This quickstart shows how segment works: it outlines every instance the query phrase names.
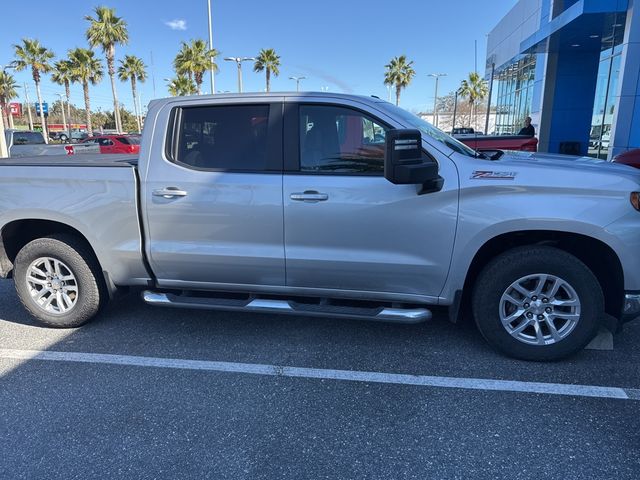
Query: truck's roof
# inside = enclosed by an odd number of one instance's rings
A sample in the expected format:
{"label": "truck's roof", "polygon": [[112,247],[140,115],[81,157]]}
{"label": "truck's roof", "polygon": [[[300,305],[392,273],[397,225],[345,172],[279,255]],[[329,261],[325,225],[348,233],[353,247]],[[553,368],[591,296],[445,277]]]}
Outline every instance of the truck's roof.
{"label": "truck's roof", "polygon": [[386,101],[374,96],[359,95],[329,92],[322,92],[307,91],[303,92],[256,92],[234,93],[226,93],[211,95],[197,95],[178,97],[170,97],[154,100],[150,103],[161,103],[179,100],[204,100],[217,98],[220,99],[239,100],[248,98],[267,97],[282,98],[282,97],[303,99],[307,97],[321,97],[350,100],[364,101],[370,103],[381,103]]}

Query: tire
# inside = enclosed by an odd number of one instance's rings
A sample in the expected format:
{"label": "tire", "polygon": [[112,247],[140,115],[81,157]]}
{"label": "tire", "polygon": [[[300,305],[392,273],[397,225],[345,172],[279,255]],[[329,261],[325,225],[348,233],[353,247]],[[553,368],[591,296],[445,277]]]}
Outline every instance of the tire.
{"label": "tire", "polygon": [[59,139],[62,143],[67,143],[68,139],[67,135],[61,135],[60,134]]}
{"label": "tire", "polygon": [[[592,271],[576,257],[562,250],[547,246],[527,246],[512,249],[495,258],[482,271],[476,281],[472,299],[473,314],[479,330],[490,345],[504,354],[519,359],[537,361],[553,361],[567,357],[583,349],[595,337],[604,315],[604,298],[601,286]],[[536,295],[538,289],[542,290]]]}
{"label": "tire", "polygon": [[[30,314],[45,325],[60,328],[70,328],[77,327],[91,320],[98,312],[108,297],[100,268],[91,249],[82,241],[72,235],[54,235],[31,241],[20,250],[15,259],[14,279],[18,296],[24,306]],[[47,281],[47,272],[51,272]]]}

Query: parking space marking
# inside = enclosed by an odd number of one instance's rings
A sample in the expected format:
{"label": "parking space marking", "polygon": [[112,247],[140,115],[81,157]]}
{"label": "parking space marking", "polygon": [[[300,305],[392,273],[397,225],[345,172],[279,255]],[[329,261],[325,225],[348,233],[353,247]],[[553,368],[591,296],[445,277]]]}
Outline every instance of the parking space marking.
{"label": "parking space marking", "polygon": [[74,352],[61,352],[41,350],[0,349],[0,358],[26,361],[31,360],[100,364],[206,371],[302,378],[418,386],[440,388],[454,388],[458,389],[558,395],[629,400],[640,400],[640,389],[583,385],[472,378],[401,374],[377,372],[328,369],[214,361],[179,359],[124,355]]}

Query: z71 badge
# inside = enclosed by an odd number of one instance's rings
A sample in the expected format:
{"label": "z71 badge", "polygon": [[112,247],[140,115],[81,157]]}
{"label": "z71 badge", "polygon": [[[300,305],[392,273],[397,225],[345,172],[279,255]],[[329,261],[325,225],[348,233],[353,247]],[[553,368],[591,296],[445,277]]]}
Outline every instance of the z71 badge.
{"label": "z71 badge", "polygon": [[474,171],[470,178],[473,179],[501,180],[513,180],[517,174],[516,172],[489,171]]}

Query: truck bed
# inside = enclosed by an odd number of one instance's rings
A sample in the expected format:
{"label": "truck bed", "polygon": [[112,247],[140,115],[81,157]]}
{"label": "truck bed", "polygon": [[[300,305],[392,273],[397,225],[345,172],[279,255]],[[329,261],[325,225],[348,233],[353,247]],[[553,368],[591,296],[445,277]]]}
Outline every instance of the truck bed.
{"label": "truck bed", "polygon": [[33,156],[29,157],[6,158],[0,159],[0,166],[37,166],[60,167],[126,167],[137,166],[138,160],[138,156],[121,154],[114,155],[98,154],[77,154],[75,155]]}
{"label": "truck bed", "polygon": [[80,233],[92,247],[111,280],[115,285],[145,283],[148,275],[142,259],[142,239],[138,213],[138,202],[137,155],[102,155],[87,154],[68,156],[44,156],[0,159],[0,225],[4,226],[2,231],[17,234],[31,228],[39,228],[24,222],[47,222],[68,226]]}

